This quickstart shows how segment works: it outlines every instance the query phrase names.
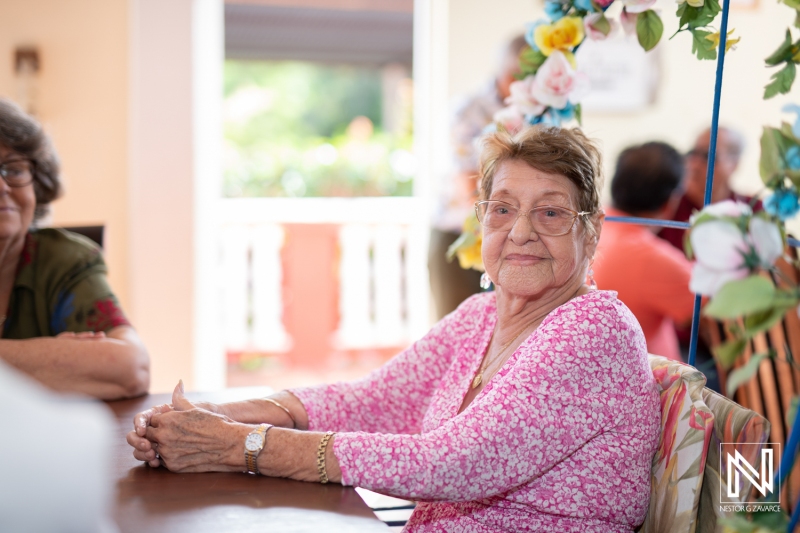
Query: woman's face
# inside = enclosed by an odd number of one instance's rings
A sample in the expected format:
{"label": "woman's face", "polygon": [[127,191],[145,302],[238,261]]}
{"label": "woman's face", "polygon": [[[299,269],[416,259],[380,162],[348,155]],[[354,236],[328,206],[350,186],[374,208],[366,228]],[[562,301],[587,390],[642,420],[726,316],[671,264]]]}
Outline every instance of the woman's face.
{"label": "woman's face", "polygon": [[527,213],[534,207],[547,205],[563,207],[579,212],[576,186],[566,177],[537,170],[520,161],[511,160],[501,164],[495,175],[489,200],[500,200],[518,207],[520,215],[510,230],[503,231],[484,228],[482,255],[486,271],[499,289],[515,295],[540,298],[563,291],[577,291],[584,282],[589,259],[593,257],[597,239],[587,232],[581,220],[577,219],[568,233],[560,236],[539,235],[531,225],[529,217],[520,214]]}
{"label": "woman's face", "polygon": [[[32,182],[22,187],[10,187],[0,176],[0,239],[7,239],[25,235],[33,221],[36,204],[36,200]],[[8,164],[16,171],[21,170],[28,173],[32,171],[30,162],[26,160],[20,155],[0,144],[0,165]]]}

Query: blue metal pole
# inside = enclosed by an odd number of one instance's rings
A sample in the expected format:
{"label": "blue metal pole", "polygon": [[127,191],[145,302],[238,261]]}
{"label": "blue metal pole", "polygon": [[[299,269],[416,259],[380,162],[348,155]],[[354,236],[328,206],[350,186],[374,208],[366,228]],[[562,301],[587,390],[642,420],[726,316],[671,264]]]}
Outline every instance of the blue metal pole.
{"label": "blue metal pole", "polygon": [[[723,0],[722,14],[716,75],[714,99],[709,149],[704,206],[711,202],[716,151],[722,83],[727,34],[729,6],[730,0]],[[699,294],[695,296],[689,354],[689,364],[695,367],[698,338],[701,298]]]}

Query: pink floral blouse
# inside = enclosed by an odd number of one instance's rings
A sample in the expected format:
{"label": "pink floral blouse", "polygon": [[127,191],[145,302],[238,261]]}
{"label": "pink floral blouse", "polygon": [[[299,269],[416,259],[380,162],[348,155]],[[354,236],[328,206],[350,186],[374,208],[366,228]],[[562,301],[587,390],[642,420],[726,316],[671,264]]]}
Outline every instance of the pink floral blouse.
{"label": "pink floral blouse", "polygon": [[489,342],[497,319],[495,293],[476,294],[432,328],[427,335],[379,369],[359,381],[293,390],[308,411],[310,430],[337,430],[333,449],[342,469],[342,483],[420,502],[404,531],[423,532],[471,532],[546,531],[591,533],[629,532],[643,521],[648,507],[651,461],[658,442],[660,427],[659,396],[648,362],[644,336],[633,314],[609,291],[595,291],[573,299],[551,312],[463,412],[457,414]]}

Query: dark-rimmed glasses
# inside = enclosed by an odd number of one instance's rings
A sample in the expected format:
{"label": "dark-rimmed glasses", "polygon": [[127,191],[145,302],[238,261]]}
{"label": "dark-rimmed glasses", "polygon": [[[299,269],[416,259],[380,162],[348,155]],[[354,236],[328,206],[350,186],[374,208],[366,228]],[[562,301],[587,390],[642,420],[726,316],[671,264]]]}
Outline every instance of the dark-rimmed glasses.
{"label": "dark-rimmed glasses", "polygon": [[33,180],[33,164],[29,159],[16,158],[4,161],[0,161],[0,176],[6,183],[9,187],[23,187],[29,185]]}
{"label": "dark-rimmed glasses", "polygon": [[[547,236],[561,236],[570,232],[577,217],[591,214],[587,212],[576,212],[570,209],[562,207],[545,205],[535,207],[527,212],[528,218],[532,227],[536,233]],[[520,215],[520,209],[512,204],[496,200],[486,200],[475,203],[475,209],[478,220],[485,228],[502,231],[507,231],[511,229]]]}

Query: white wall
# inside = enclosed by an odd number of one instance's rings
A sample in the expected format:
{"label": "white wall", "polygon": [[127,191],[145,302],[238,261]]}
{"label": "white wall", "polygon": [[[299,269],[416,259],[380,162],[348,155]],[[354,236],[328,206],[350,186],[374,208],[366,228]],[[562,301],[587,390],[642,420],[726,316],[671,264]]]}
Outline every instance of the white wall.
{"label": "white wall", "polygon": [[[659,0],[658,4],[665,26],[664,37],[659,47],[661,81],[655,103],[644,111],[627,114],[584,113],[583,125],[587,133],[603,142],[607,176],[619,152],[627,145],[652,140],[662,140],[673,144],[680,150],[689,150],[698,131],[710,124],[716,61],[698,61],[691,53],[691,36],[685,33],[668,40],[677,28],[676,5],[673,0]],[[766,102],[762,100],[763,88],[773,71],[765,69],[763,61],[781,42],[786,27],[793,22],[793,10],[772,0],[764,0],[754,9],[734,8],[729,19],[729,28],[735,28],[742,41],[726,57],[720,121],[742,132],[746,136],[747,148],[733,184],[740,192],[755,193],[761,185],[758,173],[759,141],[762,125],[777,125],[783,117],[779,109],[792,98],[783,95]],[[510,38],[524,31],[524,24],[543,17],[542,3],[528,0],[498,0],[488,3],[483,0],[460,0],[450,2],[449,47],[449,92],[451,96],[467,93],[491,78],[498,49]]]}
{"label": "white wall", "polygon": [[34,46],[38,48],[41,62],[38,87],[38,116],[52,137],[62,161],[65,196],[53,204],[53,224],[60,225],[105,224],[106,228],[106,256],[111,284],[126,311],[130,308],[128,256],[128,207],[127,198],[128,176],[127,128],[128,98],[128,13],[126,0],[1,0],[0,5],[0,96],[17,99],[17,83],[13,68],[14,49],[18,46]]}

